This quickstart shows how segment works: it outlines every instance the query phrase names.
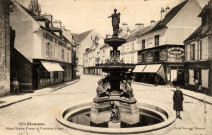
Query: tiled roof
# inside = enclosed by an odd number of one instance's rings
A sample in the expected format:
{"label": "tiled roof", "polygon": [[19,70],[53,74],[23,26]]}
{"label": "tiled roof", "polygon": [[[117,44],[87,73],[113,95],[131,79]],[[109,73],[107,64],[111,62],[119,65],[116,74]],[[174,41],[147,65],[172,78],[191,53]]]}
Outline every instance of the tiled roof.
{"label": "tiled roof", "polygon": [[168,14],[164,16],[166,17],[156,25],[150,32],[152,32],[166,27],[166,26],[177,14],[183,7],[187,4],[188,0],[185,0],[185,1],[174,7],[167,13]]}
{"label": "tiled roof", "polygon": [[80,34],[76,34],[74,37],[75,43],[80,43],[89,35],[92,30],[93,32],[93,29],[92,29],[90,30],[89,30]]}

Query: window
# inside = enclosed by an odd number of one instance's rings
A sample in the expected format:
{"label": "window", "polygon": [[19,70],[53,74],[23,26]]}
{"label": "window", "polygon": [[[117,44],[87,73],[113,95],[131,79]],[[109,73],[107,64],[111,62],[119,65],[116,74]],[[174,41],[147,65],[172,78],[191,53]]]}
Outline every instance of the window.
{"label": "window", "polygon": [[143,39],[142,42],[142,50],[145,49],[145,39]]}
{"label": "window", "polygon": [[188,44],[186,48],[186,60],[189,61],[190,61],[190,45]]}
{"label": "window", "polygon": [[190,60],[195,60],[195,44],[191,44],[190,47]]}
{"label": "window", "polygon": [[54,56],[53,55],[53,45],[50,45],[50,57]]}
{"label": "window", "polygon": [[67,60],[69,63],[69,52],[67,52]]}
{"label": "window", "polygon": [[159,35],[156,35],[155,38],[155,46],[159,46]]}
{"label": "window", "polygon": [[91,35],[91,39],[92,41],[92,37]]}
{"label": "window", "polygon": [[199,59],[202,60],[202,40],[200,40],[199,45]]}
{"label": "window", "polygon": [[62,59],[64,59],[64,49],[62,49]]}
{"label": "window", "polygon": [[46,56],[50,56],[50,43],[48,43],[50,42],[46,43]]}

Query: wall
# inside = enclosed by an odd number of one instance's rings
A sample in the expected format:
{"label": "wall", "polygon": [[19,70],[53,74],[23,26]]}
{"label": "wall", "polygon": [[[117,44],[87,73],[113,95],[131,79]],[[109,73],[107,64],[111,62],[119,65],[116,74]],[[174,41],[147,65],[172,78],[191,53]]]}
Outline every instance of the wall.
{"label": "wall", "polygon": [[144,38],[145,40],[145,49],[151,48],[155,47],[155,35],[159,35],[159,46],[164,45],[168,44],[167,43],[167,31],[166,33],[167,29],[165,28],[154,32],[152,32],[146,35],[139,37],[137,38],[139,39],[137,39],[140,44]]}
{"label": "wall", "polygon": [[[167,43],[168,44],[172,44],[183,45],[183,41],[196,30],[196,28],[200,26],[201,24],[201,18],[198,17],[199,13],[201,12],[201,8],[197,2],[195,1],[197,0],[189,0],[188,2],[176,16],[167,24],[168,28]],[[178,38],[173,38],[173,37],[177,37]]]}
{"label": "wall", "polygon": [[9,17],[9,9],[7,4],[7,0],[0,0],[0,96],[4,96],[8,94],[10,91],[10,34]]}

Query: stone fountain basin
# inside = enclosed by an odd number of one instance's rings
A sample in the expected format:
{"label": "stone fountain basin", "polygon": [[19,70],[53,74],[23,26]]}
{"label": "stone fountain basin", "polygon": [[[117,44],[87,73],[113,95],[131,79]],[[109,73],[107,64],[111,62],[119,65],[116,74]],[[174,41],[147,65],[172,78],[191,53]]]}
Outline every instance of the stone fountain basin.
{"label": "stone fountain basin", "polygon": [[156,114],[163,118],[164,121],[160,123],[148,126],[139,127],[125,128],[104,128],[94,127],[76,124],[68,121],[67,119],[72,115],[77,113],[83,110],[90,109],[92,102],[84,102],[76,104],[70,106],[70,104],[63,107],[59,110],[56,116],[57,126],[64,129],[63,131],[69,134],[78,134],[83,135],[81,134],[90,135],[88,134],[93,135],[117,134],[146,134],[151,134],[151,135],[155,134],[159,135],[160,134],[162,135],[167,133],[173,129],[174,127],[176,116],[175,112],[169,108],[165,106],[152,101],[146,100],[143,99],[141,104],[141,102],[136,105],[140,108],[138,109],[143,109]]}

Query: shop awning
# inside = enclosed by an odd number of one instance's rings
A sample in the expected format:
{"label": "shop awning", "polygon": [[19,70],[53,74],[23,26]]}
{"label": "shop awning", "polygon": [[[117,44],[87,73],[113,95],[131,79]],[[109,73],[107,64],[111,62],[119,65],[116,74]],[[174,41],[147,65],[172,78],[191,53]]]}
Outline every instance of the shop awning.
{"label": "shop awning", "polygon": [[164,69],[162,64],[155,64],[151,65],[147,65],[144,70],[143,73],[157,73],[159,75],[165,80],[165,76]]}
{"label": "shop awning", "polygon": [[135,73],[139,73],[143,72],[144,68],[145,70],[146,65],[136,65],[135,69],[132,71]]}
{"label": "shop awning", "polygon": [[62,67],[61,67],[59,63],[46,61],[41,61],[42,64],[46,70],[50,72],[55,71],[64,71]]}

